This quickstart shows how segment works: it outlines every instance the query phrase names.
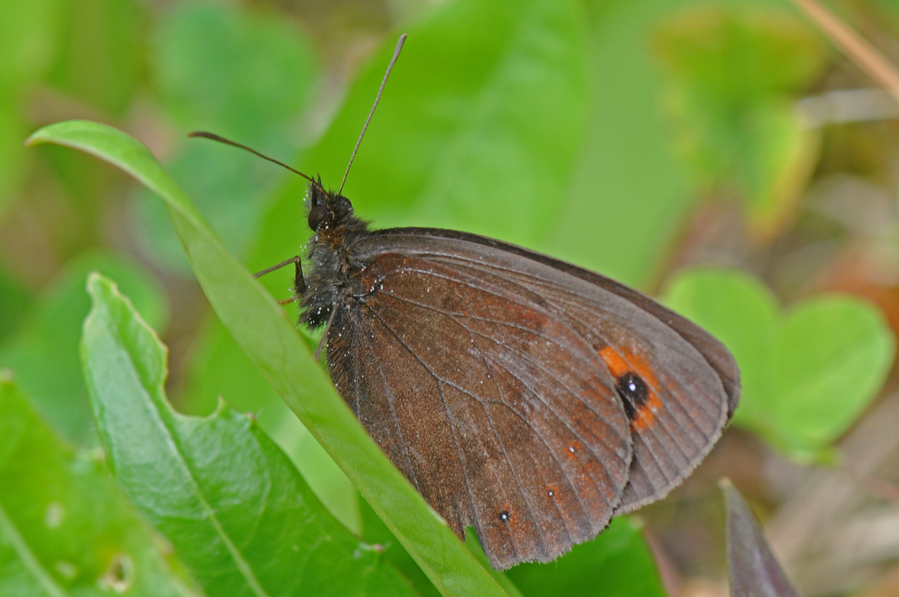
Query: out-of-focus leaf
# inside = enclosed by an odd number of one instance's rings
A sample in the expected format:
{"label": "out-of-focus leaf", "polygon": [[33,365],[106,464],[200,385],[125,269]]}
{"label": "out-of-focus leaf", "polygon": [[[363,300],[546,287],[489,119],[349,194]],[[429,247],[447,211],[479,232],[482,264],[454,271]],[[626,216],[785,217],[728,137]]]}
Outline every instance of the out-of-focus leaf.
{"label": "out-of-focus leaf", "polygon": [[[12,85],[0,85],[0,164],[4,164],[0,171],[0,218],[3,213],[8,202],[12,199],[13,191],[20,183],[24,172],[25,157],[21,145],[21,139],[28,132],[23,117],[23,94],[20,89]],[[3,18],[0,12],[0,21]],[[19,4],[17,3],[3,3],[7,4]]]}
{"label": "out-of-focus leaf", "polygon": [[250,595],[292,594],[381,595],[412,594],[408,585],[375,550],[359,541],[327,513],[287,458],[250,418],[233,411],[222,401],[215,413],[206,418],[185,417],[174,412],[164,398],[163,384],[166,374],[166,352],[156,336],[111,282],[94,273],[87,283],[94,307],[85,322],[82,349],[86,377],[100,436],[116,477],[132,501],[169,540],[209,594]]}
{"label": "out-of-focus leaf", "polygon": [[866,301],[846,296],[828,295],[803,301],[781,314],[775,300],[763,285],[746,275],[733,271],[706,269],[682,273],[668,288],[666,302],[719,337],[732,351],[741,369],[744,393],[734,419],[736,423],[751,427],[796,457],[808,457],[827,447],[844,432],[877,395],[893,361],[895,340],[882,314]]}
{"label": "out-of-focus leaf", "polygon": [[11,274],[4,269],[0,268],[0,313],[4,313],[0,320],[0,347],[5,342],[7,337],[11,335],[21,327],[32,298],[28,290],[21,285]]}
{"label": "out-of-focus leaf", "polygon": [[103,253],[88,253],[70,262],[51,285],[29,309],[17,332],[0,344],[0,367],[12,368],[20,386],[32,399],[43,416],[70,440],[82,443],[93,443],[92,422],[78,354],[81,325],[91,306],[84,288],[87,272],[98,271],[120,280],[123,288],[131,293],[140,312],[155,326],[163,327],[167,317],[167,307],[164,293],[151,274],[138,264],[119,256]]}
{"label": "out-of-focus leaf", "polygon": [[0,98],[0,200],[0,217],[25,173],[25,152],[20,142],[28,130],[25,113],[27,92],[33,84],[43,76],[50,64],[58,45],[54,34],[61,15],[62,0],[37,0],[28,3],[14,2],[0,2]]}
{"label": "out-of-focus leaf", "polygon": [[60,441],[34,411],[4,371],[0,371],[0,488],[0,591],[0,595],[25,596],[99,595],[103,594],[176,596],[198,595],[179,563],[175,560],[167,543],[146,525],[109,479],[95,453],[75,451]]}
{"label": "out-of-focus leaf", "polygon": [[74,1],[65,2],[58,39],[61,44],[49,76],[51,84],[108,115],[119,116],[130,106],[140,83],[142,72],[142,51],[145,46],[145,16],[141,2],[134,0],[93,0],[89,2]]}
{"label": "out-of-focus leaf", "polygon": [[656,52],[666,69],[670,83],[666,106],[675,126],[675,141],[702,190],[717,189],[727,184],[745,200],[754,232],[766,239],[790,221],[797,199],[814,165],[818,147],[818,133],[807,128],[792,104],[796,93],[806,88],[823,69],[827,55],[824,43],[806,23],[784,10],[716,7],[689,8],[668,21],[656,36]]}
{"label": "out-of-focus leaf", "polygon": [[[457,228],[530,244],[544,237],[558,216],[583,139],[589,98],[587,30],[581,4],[572,1],[534,0],[516,3],[476,0],[464,0],[440,5],[422,21],[406,29],[410,36],[391,77],[353,166],[344,191],[362,217],[374,218],[379,226],[422,225]],[[355,80],[338,115],[321,141],[306,154],[303,167],[321,173],[326,185],[338,186],[354,143],[370,108],[394,46],[387,42]],[[302,192],[293,187],[280,194],[277,212],[269,215],[273,226],[293,224],[290,233],[272,239],[265,256],[295,251],[299,240],[307,236],[297,215]]]}
{"label": "out-of-focus leaf", "polygon": [[[185,140],[186,146],[172,161],[170,169],[174,178],[183,182],[192,195],[200,198],[199,207],[209,218],[213,226],[222,236],[231,251],[239,255],[244,254],[250,241],[257,230],[264,204],[259,198],[265,187],[265,179],[272,174],[271,167],[265,172],[259,172],[260,159],[250,154],[223,147],[210,150],[207,142],[199,140]],[[169,217],[164,207],[149,199],[149,191],[141,189],[134,194],[131,202],[132,222],[143,252],[166,269],[189,275],[190,269],[178,237],[172,229]]]}
{"label": "out-of-focus leaf", "polygon": [[197,275],[213,307],[239,343],[310,431],[347,474],[436,585],[444,592],[496,595],[504,593],[491,577],[470,555],[445,522],[440,519],[396,468],[387,459],[348,409],[278,304],[224,248],[209,229],[195,208],[145,147],[124,133],[100,124],[82,121],[72,121],[44,127],[29,138],[29,143],[56,143],[84,150],[115,164],[158,193],[166,203]]}
{"label": "out-of-focus leaf", "polygon": [[277,132],[282,143],[290,143],[287,125],[303,111],[316,89],[317,61],[307,36],[289,21],[280,17],[227,4],[208,2],[187,2],[173,6],[156,32],[151,64],[166,107],[181,125],[189,130],[211,129],[249,144],[271,142],[271,135]]}
{"label": "out-of-focus leaf", "polygon": [[728,480],[723,480],[721,485],[725,500],[727,533],[727,549],[729,577],[733,597],[798,597],[799,593],[792,586],[770,549],[756,518],[740,494]]}
{"label": "out-of-focus leaf", "polygon": [[[315,93],[319,69],[313,48],[304,31],[297,29],[290,21],[256,10],[242,9],[234,5],[206,2],[190,2],[173,6],[156,32],[151,62],[165,107],[184,132],[207,129],[276,156],[305,141],[297,134],[297,120]],[[208,141],[183,139],[168,168],[190,194],[231,252],[242,256],[257,230],[264,204],[259,198],[274,175],[280,174],[275,167],[253,155],[224,146],[212,148]],[[146,253],[167,268],[186,272],[190,270],[163,206],[142,196],[134,205],[140,238]]]}
{"label": "out-of-focus leaf", "polygon": [[[510,570],[507,574],[525,596],[559,595],[602,596],[620,596],[663,597],[666,593],[660,579],[653,556],[643,536],[640,526],[632,518],[622,517],[617,519],[593,541],[574,547],[571,553],[550,564],[525,564]],[[597,579],[592,583],[585,583],[585,579]]]}
{"label": "out-of-focus leaf", "polygon": [[773,385],[781,397],[790,397],[777,408],[780,433],[792,437],[797,448],[825,446],[838,437],[852,424],[878,393],[892,364],[895,351],[895,340],[882,314],[868,302],[853,297],[831,295],[802,302],[789,310],[772,347],[770,365]]}
{"label": "out-of-focus leaf", "polygon": [[31,3],[5,2],[0,5],[0,55],[4,56],[0,64],[0,87],[8,88],[21,88],[22,82],[30,82],[36,77],[42,76],[51,63],[57,50],[58,42],[54,34],[61,21],[61,10],[65,5],[64,0],[37,0]]}
{"label": "out-of-focus leaf", "polygon": [[591,110],[586,131],[587,139],[580,157],[556,227],[542,249],[555,256],[603,273],[623,282],[637,286],[645,284],[655,272],[660,259],[693,200],[688,191],[688,179],[671,146],[667,123],[661,115],[658,104],[663,81],[648,52],[649,34],[659,21],[683,2],[668,0],[642,0],[623,2],[599,1],[590,3],[593,14],[589,55],[592,80]]}

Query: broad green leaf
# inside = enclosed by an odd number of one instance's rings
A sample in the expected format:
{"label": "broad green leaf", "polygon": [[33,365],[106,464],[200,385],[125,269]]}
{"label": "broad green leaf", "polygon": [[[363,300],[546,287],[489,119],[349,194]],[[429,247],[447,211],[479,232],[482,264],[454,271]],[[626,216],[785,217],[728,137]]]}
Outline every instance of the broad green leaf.
{"label": "broad green leaf", "polygon": [[[666,593],[660,579],[653,556],[643,536],[641,526],[628,516],[617,519],[595,540],[575,547],[572,551],[551,565],[525,564],[510,570],[507,574],[524,596],[567,595],[615,597],[626,597],[636,595],[647,597],[654,596],[663,597]],[[585,579],[597,579],[596,582],[585,583]]]}
{"label": "broad green leaf", "polygon": [[52,596],[109,594],[174,596],[198,595],[182,568],[171,554],[170,546],[146,525],[110,480],[95,452],[76,451],[62,442],[38,416],[6,373],[0,369],[0,488],[0,591],[0,595]]}
{"label": "broad green leaf", "polygon": [[767,288],[748,276],[732,271],[708,269],[691,271],[680,275],[667,291],[667,303],[716,335],[731,349],[741,369],[744,390],[734,422],[751,427],[797,457],[807,457],[825,448],[842,435],[877,395],[893,362],[895,340],[882,314],[867,302],[848,296],[826,295],[801,302],[782,313]]}
{"label": "broad green leaf", "polygon": [[204,419],[175,414],[165,399],[163,385],[166,374],[166,352],[156,336],[109,280],[93,274],[87,283],[94,307],[85,322],[82,353],[99,433],[116,478],[136,506],[166,536],[209,594],[250,595],[288,594],[383,595],[411,594],[409,587],[376,550],[360,542],[327,513],[300,476],[291,462],[248,416],[239,414],[221,401],[215,413]]}
{"label": "broad green leaf", "polygon": [[88,444],[93,442],[91,415],[78,354],[81,325],[91,305],[83,286],[88,272],[98,271],[120,280],[123,288],[132,295],[139,310],[154,326],[163,327],[168,315],[163,291],[150,273],[139,264],[120,256],[91,251],[71,261],[26,312],[17,332],[0,344],[0,367],[12,368],[20,386],[31,398],[44,417],[70,440]]}
{"label": "broad green leaf", "polygon": [[729,579],[733,597],[753,597],[765,595],[780,597],[798,597],[799,593],[792,586],[770,548],[758,521],[741,495],[729,480],[722,480],[721,487],[725,500],[727,535],[727,550]]}
{"label": "broad green leaf", "polygon": [[773,384],[779,396],[790,398],[777,408],[780,431],[795,442],[796,448],[825,446],[844,433],[869,404],[881,388],[892,364],[895,351],[895,340],[882,314],[864,300],[847,296],[824,296],[799,303],[789,310],[772,347],[770,363]]}
{"label": "broad green leaf", "polygon": [[94,154],[120,167],[160,195],[167,204],[196,274],[214,309],[252,360],[284,398],[303,423],[341,467],[441,591],[452,594],[501,594],[499,587],[465,549],[446,524],[434,513],[395,467],[388,461],[335,392],[332,385],[276,302],[221,245],[182,192],[143,145],[121,132],[106,126],[83,121],[73,121],[49,126],[31,136],[29,143],[51,142],[71,146]]}

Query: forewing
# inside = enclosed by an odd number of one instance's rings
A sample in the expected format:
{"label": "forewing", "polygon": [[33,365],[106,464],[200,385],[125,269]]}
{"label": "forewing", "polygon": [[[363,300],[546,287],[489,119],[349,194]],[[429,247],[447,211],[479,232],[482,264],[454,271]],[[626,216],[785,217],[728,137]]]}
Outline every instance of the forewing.
{"label": "forewing", "polygon": [[335,386],[388,456],[461,537],[467,524],[475,528],[492,566],[502,569],[524,561],[549,561],[578,543],[592,538],[608,524],[626,485],[632,453],[628,421],[606,365],[580,334],[537,295],[518,284],[402,249],[385,250],[373,244],[368,250],[362,281],[365,291],[340,303],[328,335],[328,360]]}
{"label": "forewing", "polygon": [[[628,480],[615,514],[629,511],[664,496],[690,473],[713,447],[737,404],[739,393],[739,372],[731,355],[721,343],[697,326],[641,294],[604,277],[563,262],[510,245],[464,233],[436,230],[403,229],[378,232],[367,240],[361,251],[394,251],[481,281],[502,286],[509,292],[529,296],[571,332],[601,361],[627,413],[634,448]],[[564,353],[547,354],[545,360],[566,368],[578,367]]]}

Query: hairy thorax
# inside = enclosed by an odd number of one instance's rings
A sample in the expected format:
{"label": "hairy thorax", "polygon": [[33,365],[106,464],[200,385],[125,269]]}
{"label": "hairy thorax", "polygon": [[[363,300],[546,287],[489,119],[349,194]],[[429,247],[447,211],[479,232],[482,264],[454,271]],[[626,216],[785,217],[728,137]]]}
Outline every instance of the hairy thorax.
{"label": "hairy thorax", "polygon": [[332,309],[366,291],[360,276],[366,265],[354,256],[354,248],[357,242],[368,234],[366,223],[355,217],[351,212],[321,225],[314,233],[307,246],[307,261],[309,269],[304,279],[305,290],[301,291],[300,285],[301,281],[297,280],[297,293],[302,296],[300,307],[300,322],[314,329],[324,324],[330,316]]}

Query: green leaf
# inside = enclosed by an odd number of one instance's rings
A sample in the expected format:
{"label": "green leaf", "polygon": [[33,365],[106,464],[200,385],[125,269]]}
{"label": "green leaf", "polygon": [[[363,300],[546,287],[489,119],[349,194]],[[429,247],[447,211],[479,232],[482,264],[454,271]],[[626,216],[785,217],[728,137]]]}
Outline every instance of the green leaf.
{"label": "green leaf", "polygon": [[[201,2],[177,4],[167,11],[155,34],[150,59],[165,111],[186,130],[210,130],[251,146],[274,156],[307,142],[291,133],[316,92],[319,69],[310,39],[290,21],[274,14],[228,4]],[[166,168],[184,187],[232,253],[242,257],[256,232],[265,203],[258,199],[274,175],[281,173],[269,164],[248,153],[184,137]],[[167,269],[189,273],[189,267],[163,205],[140,196],[131,205],[140,223],[137,235],[145,252]]]}
{"label": "green leaf", "polygon": [[165,106],[180,124],[193,130],[214,128],[220,134],[237,137],[240,141],[251,144],[267,142],[275,134],[286,144],[284,129],[303,112],[316,91],[315,79],[318,73],[317,59],[306,33],[281,16],[234,5],[193,1],[174,5],[161,22],[155,34],[151,63]]}
{"label": "green leaf", "polygon": [[867,302],[849,296],[827,295],[803,301],[781,314],[775,300],[764,286],[747,275],[725,270],[697,269],[682,274],[668,287],[666,302],[716,335],[731,349],[741,369],[744,393],[734,419],[736,423],[751,427],[796,457],[806,457],[825,448],[842,435],[877,395],[893,362],[895,340],[882,314]]}
{"label": "green leaf", "polygon": [[81,120],[48,126],[31,136],[29,143],[51,142],[79,148],[117,165],[159,194],[167,204],[196,274],[214,309],[246,352],[310,431],[341,467],[441,591],[453,594],[502,594],[500,589],[402,475],[384,456],[334,390],[332,385],[276,302],[222,246],[181,191],[144,146],[121,132],[106,126]]}
{"label": "green leaf", "polygon": [[[666,594],[657,570],[654,558],[643,536],[641,526],[628,516],[616,519],[596,540],[574,547],[572,551],[554,563],[550,571],[546,565],[536,564],[521,565],[507,572],[508,577],[514,582],[525,596],[562,595],[576,595],[587,597],[593,595],[607,597],[639,595],[645,597],[657,596],[662,597]],[[603,579],[589,586],[584,581],[589,578]]]}
{"label": "green leaf", "polygon": [[75,1],[66,2],[62,11],[56,39],[60,45],[49,78],[52,85],[111,116],[121,116],[130,106],[139,87],[144,71],[142,67],[142,50],[146,43],[145,31],[147,19],[143,3],[136,0],[97,0],[87,3]]}
{"label": "green leaf", "polygon": [[189,380],[176,403],[189,405],[192,413],[207,413],[214,409],[215,396],[226,396],[233,407],[239,411],[256,413],[257,423],[283,450],[289,454],[304,478],[327,507],[344,525],[355,531],[360,531],[358,494],[350,481],[292,413],[284,402],[250,361],[218,319],[213,319],[200,334],[191,358]]}
{"label": "green leaf", "polygon": [[[589,97],[588,32],[581,3],[569,0],[530,0],[514,3],[491,0],[462,0],[441,5],[418,24],[408,28],[409,37],[353,165],[344,194],[352,199],[357,212],[378,219],[379,226],[420,225],[456,228],[528,244],[545,237],[559,213],[584,137]],[[338,186],[348,157],[371,105],[394,46],[387,42],[355,80],[342,107],[323,139],[305,156],[304,163],[333,186]]]}
{"label": "green leaf", "polygon": [[284,453],[249,418],[234,411],[222,401],[215,413],[204,419],[175,414],[164,397],[163,385],[166,374],[166,353],[152,329],[145,324],[111,282],[95,274],[87,282],[94,306],[84,325],[82,352],[98,429],[117,480],[136,506],[169,540],[210,595],[321,594],[325,592],[342,595],[411,594],[408,585],[374,549],[360,542],[325,511]]}
{"label": "green leaf", "polygon": [[701,192],[712,190],[736,191],[745,202],[753,232],[767,239],[790,221],[800,193],[813,170],[818,154],[818,132],[808,129],[793,106],[796,96],[822,72],[828,55],[823,41],[805,22],[780,8],[714,6],[689,8],[668,19],[656,36],[655,49],[670,81],[665,105],[674,127],[676,143]]}
{"label": "green leaf", "polygon": [[40,419],[8,376],[0,370],[0,488],[0,591],[1,595],[44,595],[51,596],[109,594],[140,595],[196,595],[192,584],[170,553],[170,547],[145,524],[111,481],[94,453],[74,450],[60,441]]}
{"label": "green leaf", "polygon": [[879,392],[892,364],[895,351],[895,340],[882,314],[864,300],[847,296],[826,296],[802,302],[790,309],[775,340],[771,356],[772,384],[781,396],[791,398],[778,407],[778,423],[782,431],[791,431],[792,439],[798,447],[827,445],[845,432]]}
{"label": "green leaf", "polygon": [[167,317],[167,307],[164,293],[151,274],[139,264],[120,256],[101,252],[88,252],[69,262],[24,316],[18,331],[0,344],[0,367],[8,367],[15,372],[19,385],[32,399],[44,417],[70,440],[85,444],[93,443],[91,414],[78,356],[78,347],[82,323],[91,305],[83,286],[88,272],[99,271],[120,280],[123,288],[133,296],[139,311],[155,326],[163,326]]}

